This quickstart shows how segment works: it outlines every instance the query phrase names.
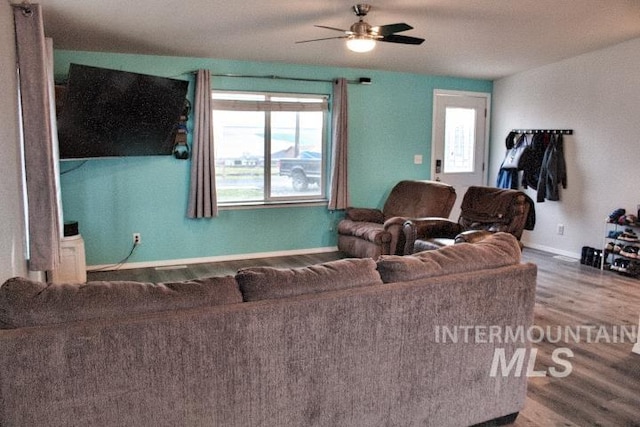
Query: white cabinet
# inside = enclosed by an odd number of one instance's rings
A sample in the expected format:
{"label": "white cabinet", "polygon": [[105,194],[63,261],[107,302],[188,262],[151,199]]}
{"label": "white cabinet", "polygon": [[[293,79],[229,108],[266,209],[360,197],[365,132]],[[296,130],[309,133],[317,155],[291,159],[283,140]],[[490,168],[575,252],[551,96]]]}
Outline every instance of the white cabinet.
{"label": "white cabinet", "polygon": [[87,278],[86,273],[86,266],[84,242],[80,234],[62,238],[60,249],[60,264],[57,269],[53,270],[51,280],[54,283],[85,283]]}

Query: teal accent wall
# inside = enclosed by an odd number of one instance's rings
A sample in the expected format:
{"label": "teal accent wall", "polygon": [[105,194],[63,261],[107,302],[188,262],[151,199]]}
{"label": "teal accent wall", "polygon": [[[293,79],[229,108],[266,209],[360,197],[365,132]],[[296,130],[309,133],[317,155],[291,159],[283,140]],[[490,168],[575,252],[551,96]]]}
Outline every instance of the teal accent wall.
{"label": "teal accent wall", "polygon": [[[89,160],[82,165],[76,161],[61,162],[61,179],[64,220],[77,220],[84,240],[88,265],[117,263],[129,253],[134,231],[142,234],[142,243],[132,256],[129,262],[148,262],[329,247],[337,245],[335,225],[341,217],[340,212],[332,213],[322,206],[221,210],[218,218],[193,220],[186,217],[190,163],[167,156],[157,157],[137,157]],[[193,71],[203,67],[215,74],[274,75],[301,78],[322,79],[371,77],[372,85],[349,85],[349,174],[352,206],[380,207],[392,186],[401,179],[430,179],[433,89],[492,92],[492,82],[488,81],[359,69],[193,58],[137,55],[56,50],[54,54],[56,81],[65,81],[70,63],[75,63],[189,80],[191,97],[193,90]],[[215,89],[293,92],[330,94],[333,86],[329,83],[214,77],[212,83]],[[413,165],[414,154],[423,154],[424,164]]]}

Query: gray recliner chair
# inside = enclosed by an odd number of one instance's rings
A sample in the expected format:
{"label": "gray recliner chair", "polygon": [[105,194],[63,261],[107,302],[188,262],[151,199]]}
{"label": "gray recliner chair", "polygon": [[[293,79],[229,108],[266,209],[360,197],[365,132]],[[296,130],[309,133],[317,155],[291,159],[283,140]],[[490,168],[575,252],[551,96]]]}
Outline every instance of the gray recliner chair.
{"label": "gray recliner chair", "polygon": [[376,259],[381,255],[394,254],[402,255],[405,245],[402,227],[408,219],[431,216],[448,217],[456,199],[455,189],[451,186],[440,182],[432,181],[426,181],[404,180],[394,186],[387,199],[382,210],[370,208],[363,208],[351,207],[346,209],[345,218],[338,225],[338,249],[351,257],[363,258],[368,257]]}

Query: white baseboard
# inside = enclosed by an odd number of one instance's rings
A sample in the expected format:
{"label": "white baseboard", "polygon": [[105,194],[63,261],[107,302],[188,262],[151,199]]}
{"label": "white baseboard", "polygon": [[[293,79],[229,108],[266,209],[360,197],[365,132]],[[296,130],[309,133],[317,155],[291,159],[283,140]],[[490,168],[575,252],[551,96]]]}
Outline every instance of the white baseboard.
{"label": "white baseboard", "polygon": [[[165,260],[141,262],[126,263],[117,267],[113,264],[93,265],[87,266],[87,271],[94,270],[104,271],[133,269],[142,268],[159,268],[178,267],[193,264],[230,261],[285,256],[305,255],[319,253],[326,253],[338,251],[337,246],[329,247],[313,248],[283,251],[266,252],[226,255],[194,258]],[[561,250],[547,246],[523,242],[524,246],[530,248],[578,259],[580,258],[580,254]]]}
{"label": "white baseboard", "polygon": [[178,259],[154,261],[126,263],[117,267],[111,264],[103,265],[95,265],[87,266],[87,271],[96,270],[105,271],[144,268],[165,268],[175,266],[183,266],[191,264],[231,261],[284,256],[306,255],[311,254],[335,252],[339,249],[335,247],[310,248],[294,250],[256,253],[227,255],[206,257],[182,259]]}
{"label": "white baseboard", "polygon": [[527,248],[530,248],[550,253],[556,255],[562,255],[570,258],[579,259],[581,258],[581,254],[562,250],[544,245],[541,245],[523,241],[523,245]]}

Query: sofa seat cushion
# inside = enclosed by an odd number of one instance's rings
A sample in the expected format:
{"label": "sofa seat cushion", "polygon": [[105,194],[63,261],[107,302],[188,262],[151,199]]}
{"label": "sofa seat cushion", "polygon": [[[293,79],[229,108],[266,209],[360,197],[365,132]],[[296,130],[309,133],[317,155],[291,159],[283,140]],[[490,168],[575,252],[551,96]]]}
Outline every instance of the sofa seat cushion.
{"label": "sofa seat cushion", "polygon": [[95,281],[80,285],[62,284],[48,284],[21,278],[11,278],[0,287],[0,329],[39,326],[91,319],[119,318],[134,314],[236,303],[241,303],[243,299],[234,276],[224,276],[171,283],[150,283],[119,281]]}
{"label": "sofa seat cushion", "polygon": [[521,250],[517,239],[512,234],[499,232],[492,235],[477,243],[462,243],[445,247],[435,250],[430,250],[407,256],[383,255],[377,260],[377,267],[382,279],[386,283],[415,280],[446,275],[500,267],[521,263]]}
{"label": "sofa seat cushion", "polygon": [[320,264],[297,268],[256,267],[242,269],[238,271],[236,278],[245,301],[285,298],[304,294],[381,284],[381,279],[376,269],[376,262],[369,258],[362,259],[343,259]]}
{"label": "sofa seat cushion", "polygon": [[390,242],[391,238],[391,234],[384,229],[384,225],[381,223],[356,221],[345,219],[338,224],[338,233],[342,235],[348,235],[356,237],[378,244]]}

